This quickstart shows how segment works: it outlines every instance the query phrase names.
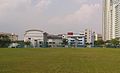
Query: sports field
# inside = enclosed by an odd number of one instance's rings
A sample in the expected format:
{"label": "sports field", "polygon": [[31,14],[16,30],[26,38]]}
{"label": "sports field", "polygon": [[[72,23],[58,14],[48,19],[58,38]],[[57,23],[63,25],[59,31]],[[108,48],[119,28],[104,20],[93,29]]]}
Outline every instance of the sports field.
{"label": "sports field", "polygon": [[92,49],[88,48],[84,49],[67,48],[65,49],[59,48],[55,49],[27,49],[2,49],[1,47],[0,52],[0,73],[120,73],[120,49]]}

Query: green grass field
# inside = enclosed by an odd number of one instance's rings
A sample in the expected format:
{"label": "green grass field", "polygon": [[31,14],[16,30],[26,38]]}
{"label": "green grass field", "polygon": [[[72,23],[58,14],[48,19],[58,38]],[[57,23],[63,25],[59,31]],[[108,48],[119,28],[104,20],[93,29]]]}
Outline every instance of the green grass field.
{"label": "green grass field", "polygon": [[1,47],[0,52],[0,73],[120,73],[120,49],[73,49],[53,49],[2,49]]}

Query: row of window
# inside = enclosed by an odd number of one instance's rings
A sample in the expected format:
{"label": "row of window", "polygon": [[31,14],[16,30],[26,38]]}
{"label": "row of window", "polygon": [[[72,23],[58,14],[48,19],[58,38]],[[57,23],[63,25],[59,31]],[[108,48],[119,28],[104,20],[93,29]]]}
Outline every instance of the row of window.
{"label": "row of window", "polygon": [[[46,42],[46,44],[57,44],[54,42]],[[39,44],[43,44],[43,42],[39,42]]]}
{"label": "row of window", "polygon": [[[82,42],[84,40],[77,40],[78,42]],[[71,42],[75,42],[75,40],[70,40]]]}
{"label": "row of window", "polygon": [[[76,44],[78,45],[83,45],[85,43],[80,42],[78,43]],[[69,44],[74,45],[77,43],[72,43],[72,42]]]}

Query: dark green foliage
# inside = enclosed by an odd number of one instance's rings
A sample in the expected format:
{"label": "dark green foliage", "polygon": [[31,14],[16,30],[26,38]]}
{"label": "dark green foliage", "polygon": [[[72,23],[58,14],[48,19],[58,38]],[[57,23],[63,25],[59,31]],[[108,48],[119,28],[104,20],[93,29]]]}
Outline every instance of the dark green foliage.
{"label": "dark green foliage", "polygon": [[4,48],[9,46],[11,42],[10,38],[6,35],[2,35],[1,33],[0,38],[0,47],[2,48],[3,47]]}
{"label": "dark green foliage", "polygon": [[66,39],[61,40],[63,41],[62,44],[64,46],[68,45],[68,40]]}
{"label": "dark green foliage", "polygon": [[111,41],[111,45],[112,43],[114,47],[115,45],[115,48],[118,44],[119,46],[120,41],[119,43],[119,39],[115,38],[117,39],[112,39]]}
{"label": "dark green foliage", "polygon": [[27,46],[25,47],[28,47],[29,48],[31,44],[31,42],[29,41],[27,41],[23,43]]}
{"label": "dark green foliage", "polygon": [[117,48],[119,48],[120,46],[120,40],[117,38],[114,39],[106,41],[106,47]]}
{"label": "dark green foliage", "polygon": [[24,48],[25,45],[24,40],[21,40],[16,42],[20,45],[17,46],[17,48]]}
{"label": "dark green foliage", "polygon": [[95,47],[103,47],[104,43],[105,44],[103,40],[99,40],[94,42]]}

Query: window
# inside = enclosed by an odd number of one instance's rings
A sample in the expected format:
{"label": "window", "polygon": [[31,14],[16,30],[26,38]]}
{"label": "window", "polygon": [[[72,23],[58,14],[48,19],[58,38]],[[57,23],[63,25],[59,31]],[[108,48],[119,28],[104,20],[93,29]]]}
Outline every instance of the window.
{"label": "window", "polygon": [[80,39],[82,39],[82,37],[77,37]]}
{"label": "window", "polygon": [[30,40],[31,40],[31,38],[27,38]]}
{"label": "window", "polygon": [[49,44],[52,44],[52,42],[49,42]]}
{"label": "window", "polygon": [[52,43],[55,44],[55,42]]}
{"label": "window", "polygon": [[75,40],[71,40],[71,42],[75,42]]}
{"label": "window", "polygon": [[41,47],[42,47],[42,45],[38,46]]}
{"label": "window", "polygon": [[84,44],[80,42],[79,41],[78,45]]}
{"label": "window", "polygon": [[39,44],[42,44],[42,42],[39,42]]}
{"label": "window", "polygon": [[81,41],[83,40],[78,40]]}

